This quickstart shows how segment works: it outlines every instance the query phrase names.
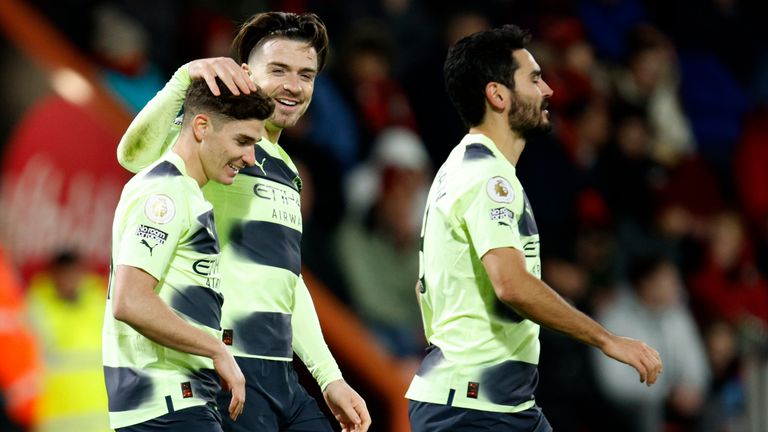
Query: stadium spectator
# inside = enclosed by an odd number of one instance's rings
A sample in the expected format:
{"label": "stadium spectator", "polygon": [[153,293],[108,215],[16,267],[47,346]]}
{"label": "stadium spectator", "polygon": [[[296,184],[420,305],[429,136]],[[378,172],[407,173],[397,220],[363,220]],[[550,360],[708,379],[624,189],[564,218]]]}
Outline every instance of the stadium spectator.
{"label": "stadium spectator", "polygon": [[682,157],[694,153],[696,146],[693,133],[679,96],[680,82],[676,53],[669,40],[657,29],[649,25],[635,27],[628,36],[630,50],[626,60],[626,67],[614,71],[613,81],[615,96],[622,104],[636,107],[645,112],[651,134],[651,153],[656,160],[667,165],[673,165]]}
{"label": "stadium spectator", "polygon": [[40,273],[33,277],[27,292],[27,305],[30,321],[37,337],[43,357],[42,392],[36,427],[37,432],[73,430],[84,432],[102,432],[110,430],[109,425],[108,408],[101,357],[101,343],[107,285],[105,278],[88,272],[80,258],[75,251],[63,250],[52,257],[48,271]]}
{"label": "stadium spectator", "polygon": [[396,57],[396,48],[391,36],[381,24],[376,22],[365,21],[350,28],[342,46],[336,80],[341,90],[358,116],[358,122],[361,126],[360,142],[363,147],[360,157],[367,157],[371,150],[370,146],[381,132],[388,127],[401,126],[416,131],[416,122],[408,97],[394,75],[394,64]]}
{"label": "stadium spectator", "polygon": [[759,334],[764,334],[768,325],[768,282],[757,270],[750,241],[740,216],[729,210],[718,215],[712,222],[707,242],[705,246],[705,255],[701,266],[693,272],[690,282],[693,303],[701,323],[711,322],[718,319],[724,320],[744,330],[753,329]]}
{"label": "stadium spectator", "polygon": [[707,324],[704,331],[704,336],[712,378],[706,402],[702,410],[702,414],[697,432],[712,432],[745,430],[747,427],[745,423],[746,400],[747,396],[744,383],[743,358],[739,346],[739,338],[736,328],[725,321],[716,320]]}
{"label": "stadium spectator", "polygon": [[352,197],[349,199],[351,210],[339,228],[335,244],[339,263],[344,270],[346,284],[354,309],[388,350],[397,357],[414,359],[421,355],[424,344],[418,307],[413,298],[413,281],[418,275],[419,230],[430,167],[427,153],[417,135],[405,128],[390,128],[383,131],[377,139],[369,165],[351,174],[348,183]]}
{"label": "stadium spectator", "polygon": [[709,385],[709,371],[703,342],[695,322],[683,299],[684,290],[681,278],[673,262],[660,256],[635,257],[630,264],[628,280],[629,287],[619,287],[615,300],[601,308],[597,314],[598,321],[605,326],[632,337],[646,340],[658,348],[664,365],[664,372],[659,378],[656,385],[650,389],[639,388],[632,370],[605,357],[600,352],[594,351],[595,371],[599,384],[608,396],[626,415],[631,417],[626,426],[637,432],[655,432],[663,430],[668,420],[665,411],[667,407],[684,427],[690,428],[700,415]]}

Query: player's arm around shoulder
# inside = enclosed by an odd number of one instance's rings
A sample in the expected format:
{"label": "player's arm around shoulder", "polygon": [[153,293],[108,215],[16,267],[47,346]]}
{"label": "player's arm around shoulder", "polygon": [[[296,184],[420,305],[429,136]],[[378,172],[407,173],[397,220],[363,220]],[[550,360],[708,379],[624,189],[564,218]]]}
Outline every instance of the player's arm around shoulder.
{"label": "player's arm around shoulder", "polygon": [[482,261],[497,297],[525,317],[535,322],[566,334],[571,337],[598,348],[609,357],[630,365],[638,371],[641,381],[649,385],[655,383],[657,376],[662,371],[662,364],[658,352],[641,341],[614,335],[590,318],[570,305],[545,283],[527,271],[524,256],[520,250],[509,247],[492,249],[483,255]]}
{"label": "player's arm around shoulder", "polygon": [[117,148],[117,159],[121,166],[134,173],[138,172],[149,166],[161,157],[171,143],[169,136],[175,134],[179,127],[174,128],[174,120],[180,111],[184,101],[186,92],[191,80],[188,70],[188,65],[182,65],[166,84],[141,110],[132,121],[125,133],[121,138]]}
{"label": "player's arm around shoulder", "polygon": [[221,94],[215,80],[218,76],[233,94],[248,93],[257,89],[247,72],[230,58],[218,57],[219,58],[198,59],[181,66],[161,90],[147,104],[134,119],[120,141],[117,150],[117,159],[122,166],[132,172],[138,172],[158,160],[173,142],[173,138],[178,131],[178,126],[174,122],[183,105],[187,89],[193,79],[204,79],[215,96]]}

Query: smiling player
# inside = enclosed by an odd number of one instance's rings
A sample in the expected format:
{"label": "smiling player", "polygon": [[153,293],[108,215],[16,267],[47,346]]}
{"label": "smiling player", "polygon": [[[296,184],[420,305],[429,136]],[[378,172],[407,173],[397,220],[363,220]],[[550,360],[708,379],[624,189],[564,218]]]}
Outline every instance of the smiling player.
{"label": "smiling player", "polygon": [[259,90],[238,97],[226,91],[219,97],[214,96],[202,80],[195,80],[189,88],[185,104],[186,115],[178,141],[159,160],[136,175],[125,186],[116,210],[113,226],[112,264],[103,332],[103,358],[111,426],[122,432],[141,432],[162,429],[168,431],[221,431],[220,416],[214,405],[220,378],[233,395],[228,414],[235,420],[242,411],[245,397],[244,378],[232,355],[221,341],[221,297],[216,269],[220,250],[211,207],[199,189],[211,180],[226,185],[233,182],[238,171],[254,163],[253,145],[265,134],[264,121],[273,112],[274,102]]}
{"label": "smiling player", "polygon": [[[181,68],[161,92],[142,110],[121,141],[117,157],[124,167],[135,171],[154,161],[175,138],[178,129],[171,125],[183,101],[184,91],[191,77],[204,78],[214,90],[218,88],[213,79],[218,76],[232,92],[250,92],[256,84],[275,100],[275,112],[266,123],[267,137],[255,146],[255,166],[242,170],[231,188],[210,184],[204,188],[205,197],[212,203],[222,246],[221,269],[221,289],[227,299],[222,310],[223,337],[246,377],[247,408],[237,423],[224,419],[224,429],[232,431],[331,431],[330,425],[316,403],[299,384],[292,362],[294,352],[300,357],[320,386],[327,404],[345,431],[366,431],[370,424],[370,417],[364,401],[342,378],[339,368],[324,341],[312,300],[301,276],[300,244],[302,229],[300,206],[301,179],[289,155],[278,143],[282,130],[296,124],[311,103],[315,78],[325,65],[328,43],[325,25],[313,14],[270,12],[256,15],[243,25],[232,44],[236,59],[242,66],[228,58],[197,60]],[[229,394],[221,393],[219,401],[221,407],[230,403]]]}

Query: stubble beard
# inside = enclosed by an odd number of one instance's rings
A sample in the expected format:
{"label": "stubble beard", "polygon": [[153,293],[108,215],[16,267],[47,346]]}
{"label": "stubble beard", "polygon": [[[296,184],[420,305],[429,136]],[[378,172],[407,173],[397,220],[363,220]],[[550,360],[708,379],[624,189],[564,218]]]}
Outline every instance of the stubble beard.
{"label": "stubble beard", "polygon": [[275,126],[280,129],[290,128],[296,125],[299,121],[306,113],[308,106],[302,111],[294,115],[290,114],[277,114],[277,108],[275,109],[276,113],[271,117],[269,121]]}
{"label": "stubble beard", "polygon": [[517,98],[508,116],[508,120],[510,129],[526,139],[537,136],[547,134],[552,130],[552,126],[551,122],[544,118],[543,111],[545,107],[541,106],[538,107],[534,104],[523,101]]}

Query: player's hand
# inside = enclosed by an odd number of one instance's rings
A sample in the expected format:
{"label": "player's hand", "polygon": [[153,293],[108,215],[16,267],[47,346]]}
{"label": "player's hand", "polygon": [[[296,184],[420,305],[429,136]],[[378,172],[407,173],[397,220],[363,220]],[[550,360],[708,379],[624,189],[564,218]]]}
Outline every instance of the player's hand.
{"label": "player's hand", "polygon": [[641,341],[629,338],[612,335],[602,350],[606,355],[614,359],[634,367],[638,371],[641,383],[645,383],[648,387],[655,383],[659,374],[661,374],[663,366],[658,352]]}
{"label": "player's hand", "polygon": [[231,418],[234,422],[244,409],[245,397],[245,378],[231,353],[222,345],[222,350],[212,357],[214,363],[214,367],[221,379],[222,387],[224,391],[231,391],[231,400],[228,411]]}
{"label": "player's hand", "polygon": [[371,419],[365,403],[361,396],[344,381],[340,379],[330,383],[323,392],[324,399],[336,419],[340,424],[343,432],[363,432],[367,431],[371,424]]}
{"label": "player's hand", "polygon": [[197,79],[201,78],[206,81],[212,93],[217,97],[221,94],[215,79],[217,77],[221,80],[234,95],[239,95],[241,92],[247,94],[258,89],[257,87],[247,72],[231,58],[225,57],[218,57],[195,60],[189,63],[188,68],[189,75],[193,79]]}

